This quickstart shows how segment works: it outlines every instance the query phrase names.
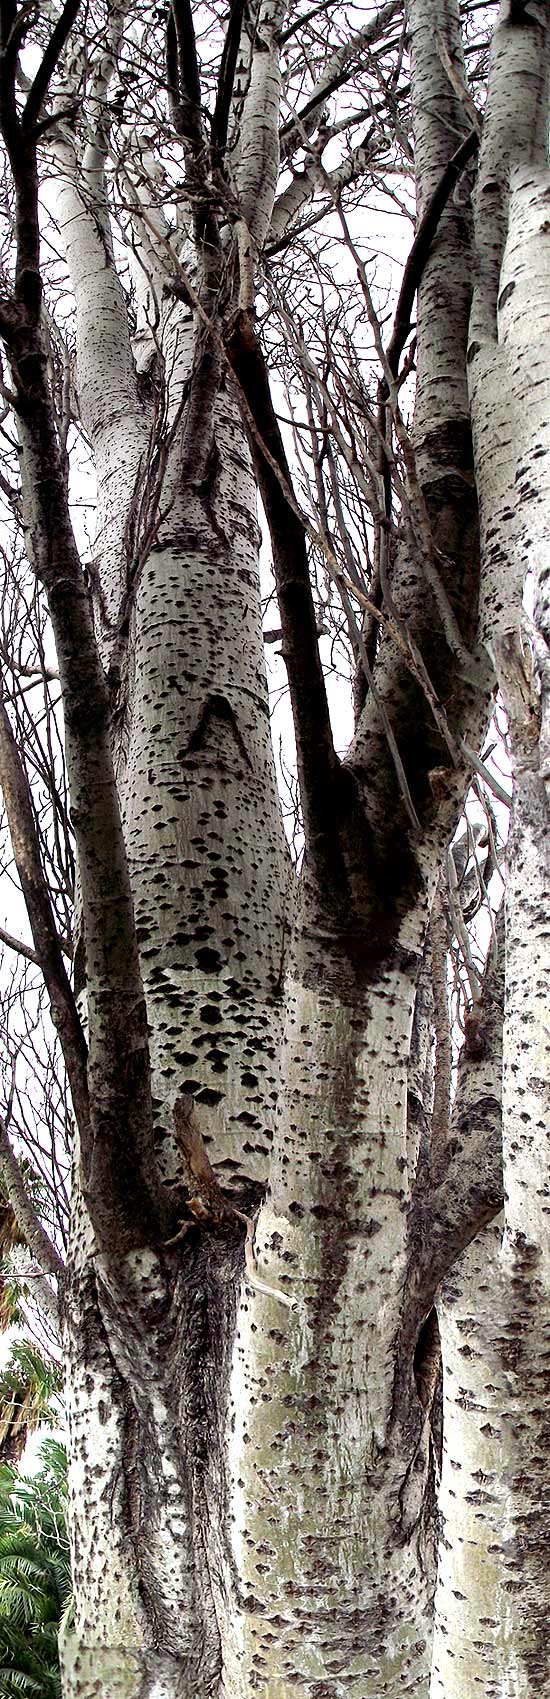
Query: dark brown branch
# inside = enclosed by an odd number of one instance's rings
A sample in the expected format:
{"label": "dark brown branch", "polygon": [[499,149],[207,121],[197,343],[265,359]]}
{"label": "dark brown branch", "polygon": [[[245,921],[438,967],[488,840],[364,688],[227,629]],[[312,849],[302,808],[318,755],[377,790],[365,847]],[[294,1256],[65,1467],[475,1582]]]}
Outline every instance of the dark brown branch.
{"label": "dark brown branch", "polygon": [[0,7],[0,131],[4,141],[13,176],[16,193],[15,231],[16,243],[16,297],[37,324],[40,313],[42,290],[39,268],[38,184],[35,152],[32,139],[23,133],[17,110],[15,84],[18,48],[30,21],[30,12],[24,26],[22,15],[17,20],[17,12],[12,0],[2,0]]}
{"label": "dark brown branch", "polygon": [[177,133],[190,145],[194,153],[203,151],[204,138],[201,114],[201,94],[195,35],[190,0],[172,0],[167,22],[166,45],[166,62],[167,84],[173,122]]}
{"label": "dark brown branch", "polygon": [[[194,207],[193,219],[197,249],[202,261],[204,304],[212,311],[219,285],[220,265],[220,243],[218,227],[213,207],[213,189],[208,170],[209,158],[201,111],[201,88],[192,13],[190,0],[172,0],[167,22],[166,39],[166,77],[171,116],[175,131],[183,141],[187,184]],[[195,393],[203,375],[204,352],[201,348],[199,360],[194,362],[192,389]],[[211,350],[207,349],[207,365],[211,366]]]}
{"label": "dark brown branch", "polygon": [[409,333],[413,305],[437,229],[450,196],[466,166],[478,150],[480,137],[474,128],[468,134],[448,162],[421,217],[405,267],[396,310],[392,334],[387,350],[388,365],[395,380],[398,375],[400,357]]}
{"label": "dark brown branch", "polygon": [[0,927],[0,942],[35,965],[40,966],[40,959],[37,952],[29,946],[11,934],[4,928]]}
{"label": "dark brown branch", "polygon": [[272,402],[264,357],[249,313],[238,314],[226,351],[246,400],[260,439],[251,436],[251,446],[261,493],[269,525],[282,632],[282,651],[286,664],[293,713],[306,838],[309,852],[336,829],[334,810],[337,779],[341,769],[334,748],[325,684],[320,657],[304,527],[259,444],[264,444],[283,475],[284,482],[292,494],[292,481],[281,435]]}
{"label": "dark brown branch", "polygon": [[34,135],[37,141],[43,138],[48,131],[66,121],[73,123],[78,113],[78,103],[76,100],[51,113],[37,123],[34,128]]}
{"label": "dark brown branch", "polygon": [[334,0],[320,0],[319,4],[307,13],[303,13],[293,20],[293,22],[282,32],[279,38],[279,43],[281,50],[295,34],[306,25],[311,25],[311,22],[321,14],[330,10]]}
{"label": "dark brown branch", "polygon": [[31,20],[30,12],[25,15],[24,10],[18,15],[16,0],[1,0],[0,7],[0,109],[2,126],[5,122],[12,126],[17,125],[17,114],[15,96],[15,77],[18,54]]}
{"label": "dark brown branch", "polygon": [[65,966],[41,859],[38,835],[28,780],[4,704],[0,700],[0,779],[16,866],[28,914],[37,960],[40,964],[48,994],[52,1019],[60,1038],[77,1121],[85,1136],[89,1121],[89,1108],[87,1074],[87,1048],[72,990]]}
{"label": "dark brown branch", "polygon": [[39,117],[42,105],[48,90],[50,82],[80,9],[81,0],[66,0],[66,4],[55,26],[30,89],[23,112],[21,121],[23,129],[32,130]]}
{"label": "dark brown branch", "polygon": [[147,1021],[135,931],[133,906],[110,743],[110,698],[98,655],[87,591],[68,513],[66,493],[43,371],[32,344],[22,375],[32,378],[32,393],[26,388],[17,405],[27,482],[33,492],[28,534],[36,573],[46,590],[56,645],[63,696],[71,808],[80,868],[87,968],[89,1039],[88,1078],[90,1098],[90,1126],[81,1137],[83,1186],[91,1217],[103,1247],[118,1252],[164,1232],[162,1201],[154,1157]]}
{"label": "dark brown branch", "polygon": [[232,0],[228,25],[221,59],[212,125],[212,145],[213,155],[216,160],[221,161],[226,146],[235,75],[239,50],[244,9],[244,0]]}

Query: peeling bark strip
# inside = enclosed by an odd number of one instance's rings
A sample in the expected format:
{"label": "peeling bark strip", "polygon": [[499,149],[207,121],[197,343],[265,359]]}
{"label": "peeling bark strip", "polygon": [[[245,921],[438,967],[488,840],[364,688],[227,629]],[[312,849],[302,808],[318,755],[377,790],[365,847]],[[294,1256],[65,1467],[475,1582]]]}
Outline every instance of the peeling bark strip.
{"label": "peeling bark strip", "polygon": [[[78,853],[88,1052],[55,928],[28,765],[15,747],[12,705],[0,711],[0,773],[33,940],[64,1046],[78,1131],[67,1271],[30,1209],[15,1151],[0,1125],[0,1169],[21,1229],[46,1273],[61,1280],[68,1406],[74,1615],[61,1647],[65,1699],[473,1699],[531,1699],[548,1686],[548,1208],[547,908],[549,633],[548,156],[550,21],[536,1],[501,0],[476,168],[484,79],[484,11],[451,0],[395,0],[355,22],[340,0],[289,9],[279,0],[156,7],[148,0],[56,0],[40,9],[0,0],[0,119],[13,207],[14,273],[0,300],[0,326],[9,374],[2,387],[19,445],[26,558],[48,597],[61,681],[72,813]],[[491,687],[479,644],[489,646],[509,712],[515,795],[506,910],[486,971],[476,962],[453,1101],[447,1015],[447,934],[469,951],[467,912],[437,895],[472,764],[480,778]],[[272,744],[262,625],[258,491],[269,536],[294,727],[306,855],[300,873],[289,865]],[[393,217],[400,173],[414,165],[419,217],[389,346],[373,305],[374,262],[361,244],[386,185]],[[339,754],[329,711],[324,620],[342,644],[338,585],[369,676],[348,755]],[[98,489],[91,562],[80,560],[66,490],[64,448],[84,432]],[[416,407],[407,434],[398,369],[416,296]],[[530,671],[518,627],[524,570],[539,571]],[[389,394],[397,449],[390,442],[388,397],[371,382],[372,347]],[[61,425],[55,351],[67,357]],[[279,379],[284,368],[294,413],[289,424]],[[343,283],[335,233],[347,244]]]}

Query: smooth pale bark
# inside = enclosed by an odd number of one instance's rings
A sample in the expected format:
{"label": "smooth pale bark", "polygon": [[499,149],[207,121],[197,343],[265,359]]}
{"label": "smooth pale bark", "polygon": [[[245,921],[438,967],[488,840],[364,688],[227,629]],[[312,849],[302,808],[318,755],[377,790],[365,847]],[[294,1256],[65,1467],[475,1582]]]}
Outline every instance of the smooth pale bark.
{"label": "smooth pale bark", "polygon": [[106,212],[104,175],[105,159],[98,144],[89,145],[83,162],[77,159],[68,144],[57,144],[62,170],[56,182],[56,209],[76,305],[76,381],[79,415],[91,443],[97,491],[95,557],[90,576],[98,614],[98,638],[107,657],[112,647],[130,563],[124,546],[128,501],[147,450],[149,422],[139,398],[124,295],[114,264],[111,234]]}
{"label": "smooth pale bark", "polygon": [[[547,336],[550,314],[550,267],[547,236],[547,211],[550,192],[547,133],[539,113],[547,110],[550,85],[550,25],[525,32],[532,38],[529,79],[537,78],[536,127],[526,127],[523,109],[515,110],[516,148],[509,139],[508,172],[508,223],[492,337],[484,352],[473,342],[472,401],[485,568],[487,636],[493,646],[509,716],[514,774],[514,815],[507,894],[507,987],[503,1084],[503,1130],[506,1185],[506,1227],[513,1243],[529,1245],[545,1260],[548,1254],[546,1223],[548,1187],[545,1085],[548,1058],[547,981],[549,963],[546,919],[548,892],[548,802],[544,748],[540,745],[541,709],[521,647],[519,595],[527,571],[536,579],[544,565],[550,510],[548,451],[550,427],[550,383]],[[490,279],[474,303],[473,331],[492,301]],[[503,447],[498,389],[506,386],[508,427]],[[498,32],[493,78],[497,91],[503,81]],[[513,42],[506,61],[509,81],[516,63]],[[477,358],[482,358],[486,377],[480,386]],[[539,60],[532,61],[538,43]]]}
{"label": "smooth pale bark", "polygon": [[445,1286],[438,1307],[444,1361],[443,1452],[440,1504],[442,1522],[431,1693],[439,1699],[461,1699],[478,1691],[490,1699],[509,1694],[521,1699],[546,1690],[550,1673],[547,1625],[549,1601],[547,1550],[548,1488],[548,1359],[549,1295],[543,1269],[534,1254],[510,1249],[498,1230],[488,1230],[464,1256],[456,1276]]}
{"label": "smooth pale bark", "polygon": [[544,164],[518,164],[510,173],[510,199],[508,235],[503,257],[498,315],[498,337],[475,348],[471,369],[472,410],[485,566],[481,631],[489,647],[508,632],[517,630],[522,586],[528,571],[537,573],[544,559],[544,540],[549,498],[547,461],[550,403],[547,345],[550,291],[546,234],[547,206],[550,176]]}
{"label": "smooth pale bark", "polygon": [[240,212],[258,249],[262,248],[269,226],[279,170],[279,120],[281,85],[278,38],[287,10],[285,0],[263,0],[257,19],[247,93],[240,133],[239,152],[236,168],[236,183]]}
{"label": "smooth pale bark", "polygon": [[506,1195],[505,1208],[506,1238],[505,1245],[512,1281],[516,1260],[519,1270],[535,1263],[535,1283],[547,1292],[546,1309],[550,1303],[550,1246],[549,1239],[550,1199],[550,1099],[549,1076],[550,1048],[548,903],[550,894],[550,811],[546,776],[540,769],[540,743],[533,733],[539,705],[533,700],[524,715],[522,726],[511,721],[514,738],[515,798],[506,899],[507,936],[503,1084],[503,1157]]}
{"label": "smooth pale bark", "polygon": [[533,530],[540,522],[540,502],[531,498],[544,484],[545,437],[548,427],[548,379],[545,332],[548,316],[548,265],[543,234],[548,148],[548,109],[550,74],[550,31],[547,24],[516,30],[500,26],[495,35],[488,110],[475,201],[478,265],[469,333],[468,366],[483,565],[479,636],[490,647],[502,633],[517,630],[522,589],[527,569],[539,564],[533,554]]}
{"label": "smooth pale bark", "polygon": [[290,923],[290,873],[279,814],[269,722],[258,582],[259,535],[249,455],[232,395],[225,391],[217,408],[209,487],[175,493],[156,548],[151,551],[138,592],[134,682],[125,811],[142,964],[150,1011],[155,1089],[167,1117],[172,1093],[191,1088],[208,1110],[211,1135],[218,1124],[218,1154],[229,1176],[236,1166],[263,1176],[272,1132],[284,952]]}
{"label": "smooth pale bark", "polygon": [[[204,1136],[221,1162],[220,1177],[264,1174],[276,1094],[283,955],[289,926],[289,866],[278,802],[270,735],[258,581],[259,533],[248,449],[233,396],[222,388],[206,445],[206,476],[183,472],[179,442],[170,443],[157,506],[158,523],[135,583],[136,600],[122,653],[123,713],[126,718],[123,807],[151,1037],[154,1103],[158,1128],[170,1129],[173,1098],[183,1090],[195,1090]],[[218,1692],[220,1651],[205,1553],[208,1541],[202,1426],[218,1437],[244,1231],[238,1223],[223,1241],[150,1252],[116,1265],[99,1257],[76,1193],[70,1271],[64,1313],[70,1424],[71,1525],[76,1585],[75,1630],[64,1653],[66,1691],[141,1692],[145,1669],[151,1670],[152,1692],[173,1695]],[[84,205],[71,181],[61,188],[60,220],[67,235],[80,332],[77,378],[94,451],[99,496],[98,575],[117,615],[128,565],[125,553],[136,473],[145,479],[144,446],[155,423],[154,405],[139,403],[120,285],[108,264],[109,236],[102,177],[98,174],[96,202]],[[168,432],[178,416],[193,360],[194,330],[188,307],[166,294],[156,336],[164,361],[164,404]],[[112,325],[107,373],[101,318],[89,317],[94,288],[99,289],[107,329]],[[220,1450],[215,1453],[214,1523],[223,1519]],[[162,1164],[173,1172],[179,1159],[165,1139]],[[117,393],[119,359],[129,381]],[[107,657],[117,637],[103,639]],[[164,1658],[157,1649],[161,1622]]]}
{"label": "smooth pale bark", "polygon": [[[224,1650],[224,1693],[238,1699],[257,1689],[279,1699],[297,1683],[306,1694],[367,1695],[417,1692],[428,1653],[430,1583],[423,1562],[422,1501],[426,1458],[420,1463],[418,1424],[410,1414],[409,1449],[394,1447],[392,1428],[395,1352],[406,1267],[406,1204],[412,1180],[407,1172],[406,1069],[412,1014],[412,977],[388,972],[382,993],[364,992],[370,1011],[364,1038],[361,996],[350,1006],[301,982],[288,983],[281,1098],[271,1170],[270,1192],[256,1229],[256,1253],[263,1277],[295,1300],[290,1313],[274,1298],[244,1291],[239,1315],[231,1382],[229,1460],[232,1564],[225,1562],[219,1608]],[[413,1459],[419,1495],[409,1494]]]}
{"label": "smooth pale bark", "polygon": [[482,630],[494,656],[509,716],[514,779],[514,823],[510,842],[506,906],[506,984],[503,1054],[502,1132],[504,1179],[504,1232],[470,1249],[440,1305],[445,1391],[441,1509],[445,1519],[439,1572],[432,1691],[456,1699],[479,1690],[491,1698],[527,1699],[548,1687],[547,1442],[548,1377],[547,1346],[550,1306],[548,1271],[548,945],[548,801],[540,742],[540,710],[519,640],[521,588],[527,571],[539,568],[542,536],[548,528],[547,447],[549,413],[548,355],[543,333],[548,318],[548,269],[545,227],[550,179],[546,168],[549,53],[548,25],[542,24],[517,32],[500,27],[495,40],[492,80],[478,190],[479,271],[471,324],[470,371],[477,482],[480,500],[483,582]]}
{"label": "smooth pale bark", "polygon": [[[461,183],[448,206],[436,237],[420,293],[421,313],[418,344],[419,383],[415,411],[415,445],[421,476],[424,470],[424,441],[431,452],[438,433],[448,434],[450,419],[460,420],[466,431],[469,417],[467,378],[462,350],[463,326],[468,321],[471,294],[471,220],[466,183]],[[413,97],[416,177],[418,186],[418,211],[421,215],[440,178],[449,156],[448,138],[451,131],[458,145],[470,128],[468,116],[446,72],[439,46],[440,37],[458,71],[464,73],[458,0],[448,0],[438,9],[437,32],[434,28],[434,9],[428,0],[417,0],[410,7],[409,25],[413,52]],[[458,457],[438,475],[461,477],[467,482],[466,470]]]}
{"label": "smooth pale bark", "polygon": [[492,1226],[469,1249],[437,1302],[444,1365],[443,1450],[439,1508],[441,1521],[433,1669],[430,1693],[438,1699],[462,1699],[477,1692],[492,1699],[517,1689],[507,1684],[511,1629],[506,1596],[501,1587],[503,1530],[506,1526],[506,1493],[501,1476],[502,1420],[511,1392],[495,1343],[500,1321],[498,1306],[498,1277],[499,1231]]}

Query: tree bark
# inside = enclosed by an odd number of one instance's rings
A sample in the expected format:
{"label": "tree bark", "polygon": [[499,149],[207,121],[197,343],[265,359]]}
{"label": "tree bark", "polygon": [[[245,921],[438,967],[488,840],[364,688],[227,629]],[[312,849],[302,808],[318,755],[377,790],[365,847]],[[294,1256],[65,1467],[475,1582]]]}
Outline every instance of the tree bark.
{"label": "tree bark", "polygon": [[[416,407],[410,435],[403,420],[397,332],[382,363],[385,388],[353,426],[340,373],[331,403],[356,513],[373,494],[379,584],[360,603],[382,626],[354,739],[341,759],[330,717],[310,574],[312,537],[335,581],[344,581],[324,505],[317,533],[294,486],[254,301],[266,249],[287,240],[308,193],[338,197],[370,155],[370,133],[327,173],[323,159],[333,94],[393,49],[401,8],[392,3],[326,55],[305,31],[304,70],[280,57],[296,23],[279,0],[232,6],[210,122],[210,46],[196,42],[189,0],[171,0],[164,76],[171,130],[149,81],[145,125],[112,131],[146,27],[129,4],[108,5],[105,53],[90,36],[65,64],[47,121],[60,236],[75,306],[77,408],[97,479],[97,529],[86,577],[72,527],[40,330],[37,122],[59,57],[53,36],[26,118],[15,75],[16,39],[27,15],[1,3],[0,116],[16,197],[17,275],[0,313],[14,390],[28,556],[48,596],[62,681],[82,914],[79,971],[89,1053],[70,985],[61,982],[80,1047],[70,1254],[60,1282],[67,1383],[74,1616],[61,1645],[64,1699],[290,1699],[458,1699],[542,1690],[547,1671],[545,1533],[548,1284],[547,1033],[548,625],[546,568],[548,391],[547,139],[550,27],[536,5],[500,7],[474,201],[468,176],[441,190],[473,154],[459,0],[408,0],[418,218],[432,206],[432,243],[417,246]],[[508,709],[515,784],[508,884],[505,993],[500,956],[470,1013],[452,1115],[447,1074],[434,1093],[429,921],[467,784],[464,747],[481,748],[497,676]],[[258,489],[268,524],[294,726],[305,838],[302,870],[291,868],[277,789],[262,634]],[[540,571],[531,677],[519,641],[521,587],[526,568]],[[442,1535],[434,1613],[440,1349],[443,1361]],[[307,393],[322,399],[328,441],[327,385],[306,351]],[[372,323],[367,269],[352,250]],[[380,81],[389,114],[397,95],[384,69]],[[46,983],[59,996],[61,954]],[[529,1609],[518,1602],[521,1561]],[[348,339],[350,392],[358,370]],[[438,1014],[446,991],[438,962]]]}

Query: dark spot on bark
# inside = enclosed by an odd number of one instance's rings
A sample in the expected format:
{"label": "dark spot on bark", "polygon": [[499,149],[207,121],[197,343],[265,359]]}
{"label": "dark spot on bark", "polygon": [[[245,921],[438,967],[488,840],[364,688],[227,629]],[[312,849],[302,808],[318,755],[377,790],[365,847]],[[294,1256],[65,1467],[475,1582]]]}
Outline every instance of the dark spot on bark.
{"label": "dark spot on bark", "polygon": [[202,947],[195,951],[195,959],[200,969],[206,973],[210,972],[215,973],[220,971],[222,966],[222,959],[218,950],[207,947]]}
{"label": "dark spot on bark", "polygon": [[501,292],[498,301],[498,309],[501,310],[506,303],[511,298],[516,286],[513,280],[507,284]]}

